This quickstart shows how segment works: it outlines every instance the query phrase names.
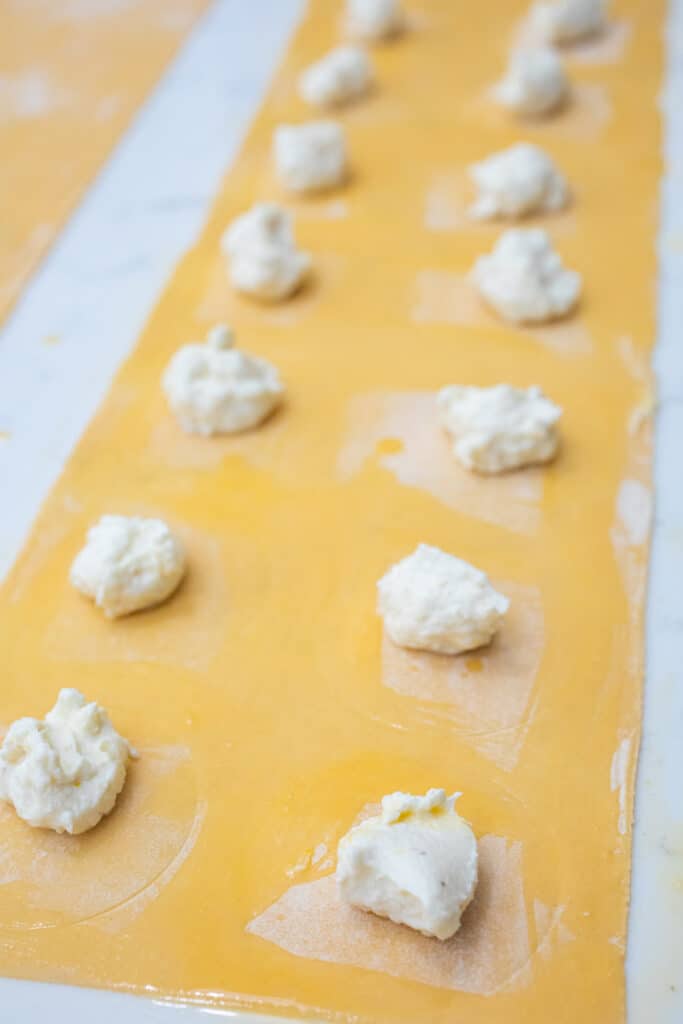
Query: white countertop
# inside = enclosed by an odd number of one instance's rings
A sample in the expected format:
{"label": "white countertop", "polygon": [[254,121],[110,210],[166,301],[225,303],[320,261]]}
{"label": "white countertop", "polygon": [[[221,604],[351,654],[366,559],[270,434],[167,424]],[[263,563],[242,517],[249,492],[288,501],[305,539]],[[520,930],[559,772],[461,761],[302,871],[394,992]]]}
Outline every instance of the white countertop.
{"label": "white countertop", "polygon": [[[85,197],[0,334],[0,492],[5,497],[0,528],[0,579],[9,569],[44,498],[105,393],[116,370],[131,349],[177,262],[199,235],[223,175],[233,159],[275,65],[304,7],[304,0],[215,0]],[[683,571],[683,479],[679,465],[683,431],[683,193],[683,0],[671,0],[666,117],[668,174],[663,191],[663,226],[661,234],[660,333],[655,360],[660,389],[656,465],[656,516],[648,617],[648,650],[644,732],[638,784],[633,889],[627,968],[630,1024],[680,1024],[683,1020],[683,685],[683,613],[675,596]],[[96,1018],[100,1024],[199,1024],[218,1011],[185,1010],[131,997],[0,979],[1,1019],[29,1024]],[[257,10],[260,30],[252,32]]]}

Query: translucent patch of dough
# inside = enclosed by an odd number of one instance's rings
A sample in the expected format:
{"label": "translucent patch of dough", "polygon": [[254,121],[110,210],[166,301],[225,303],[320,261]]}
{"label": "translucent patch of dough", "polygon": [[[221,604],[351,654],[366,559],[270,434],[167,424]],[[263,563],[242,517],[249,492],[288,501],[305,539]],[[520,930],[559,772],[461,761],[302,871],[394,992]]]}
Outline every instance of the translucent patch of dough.
{"label": "translucent patch of dough", "polygon": [[639,382],[643,382],[649,385],[652,379],[651,363],[647,355],[636,347],[632,337],[625,335],[617,339],[615,346],[616,350],[622,361],[624,366],[634,380]]}
{"label": "translucent patch of dough", "polygon": [[216,540],[202,533],[172,524],[185,546],[188,559],[188,571],[172,601],[145,612],[145,622],[138,616],[130,616],[116,621],[115,626],[106,619],[89,615],[90,605],[77,599],[67,587],[45,635],[45,646],[52,657],[78,660],[86,662],[166,662],[197,670],[207,668],[223,641],[224,621],[229,612],[226,595],[226,582],[220,556],[220,546]]}
{"label": "translucent patch of dough", "polygon": [[73,99],[62,85],[52,81],[46,72],[37,67],[14,76],[0,75],[0,115],[5,121],[14,118],[21,120],[31,120],[42,119],[59,107],[68,106]]}
{"label": "translucent patch of dough", "polygon": [[[609,95],[604,86],[598,83],[572,82],[570,96],[565,106],[556,114],[551,117],[536,118],[518,116],[514,119],[519,132],[523,132],[525,140],[543,145],[554,138],[586,142],[594,141],[600,138],[612,117],[612,105]],[[467,113],[470,117],[477,120],[480,128],[497,129],[510,124],[510,113],[499,109],[490,91],[470,102]]]}
{"label": "translucent patch of dough", "polygon": [[[476,192],[465,171],[461,169],[444,170],[436,172],[431,179],[424,196],[424,224],[427,229],[435,233],[461,230],[475,230],[494,239],[498,237],[501,231],[501,221],[496,219],[488,220],[478,220],[470,216],[468,211],[476,196]],[[572,206],[574,195],[573,189],[569,207],[557,211],[531,215],[524,220],[541,223],[552,222],[553,235],[556,236],[575,231],[576,224],[575,211]]]}
{"label": "translucent patch of dough", "polygon": [[[561,44],[558,48],[563,58],[571,62],[587,65],[610,64],[618,62],[624,55],[633,31],[632,23],[628,21],[610,19],[603,31],[591,37]],[[530,18],[525,17],[516,30],[511,41],[511,50],[517,50],[540,45],[545,42]]]}
{"label": "translucent patch of dough", "polygon": [[0,879],[4,903],[3,930],[20,931],[58,927],[95,919],[102,927],[116,928],[126,920],[155,897],[180,868],[194,844],[204,811],[197,801],[195,779],[188,749],[183,747],[140,748],[140,759],[130,763],[128,780],[113,812],[91,831],[80,836],[58,835],[49,831],[31,829],[18,819],[10,807],[0,808]]}
{"label": "translucent patch of dough", "polygon": [[[437,270],[426,269],[419,272],[416,278],[411,314],[413,321],[419,323],[445,323],[464,326],[500,328],[501,322],[488,309],[466,275]],[[508,329],[524,333],[562,355],[585,355],[592,350],[591,339],[579,316],[572,314],[567,320],[537,326],[526,324],[522,326],[507,324]]]}
{"label": "translucent patch of dough", "polygon": [[301,220],[317,221],[322,220],[342,220],[347,218],[349,214],[349,203],[345,200],[336,198],[334,199],[326,199],[316,204],[290,203],[289,208],[295,212],[297,222]]}
{"label": "translucent patch of dough", "polygon": [[292,431],[288,410],[276,411],[257,431],[229,437],[215,437],[208,443],[203,439],[185,435],[171,415],[163,413],[153,422],[148,441],[148,453],[150,460],[174,470],[188,470],[208,472],[233,459],[243,461],[255,470],[267,473],[276,479],[293,485],[300,484],[304,475],[319,478],[321,474],[330,474],[330,456],[326,447],[318,444],[310,445],[308,437],[304,440]]}
{"label": "translucent patch of dough", "polygon": [[517,987],[528,980],[531,949],[522,875],[522,846],[497,836],[485,836],[479,840],[479,881],[473,902],[466,911],[460,930],[451,940],[440,942],[378,917],[349,907],[338,900],[334,875],[294,886],[247,927],[249,932],[276,944],[296,956],[328,962],[352,965],[433,986],[487,996]]}
{"label": "translucent patch of dough", "polygon": [[88,19],[114,15],[122,13],[136,4],[138,0],[61,0],[60,4],[55,4],[50,0],[10,0],[10,6],[29,8],[36,13],[55,21],[66,20],[82,21]]}
{"label": "translucent patch of dough", "polygon": [[627,816],[627,809],[631,807],[629,796],[629,781],[631,777],[630,766],[633,744],[633,736],[627,735],[622,738],[612,758],[610,777],[610,788],[617,796],[619,809],[618,830],[621,836],[625,836],[629,824]]}
{"label": "translucent patch of dough", "polygon": [[[614,520],[610,530],[610,537],[628,601],[632,622],[637,621],[645,601],[647,581],[647,550],[653,515],[653,499],[650,475],[652,448],[652,423],[651,416],[630,416],[625,428],[628,435],[628,457],[625,476],[621,481],[616,495]],[[648,382],[652,377],[648,374],[643,383]],[[642,411],[639,405],[634,412]],[[648,383],[648,395],[651,390]]]}
{"label": "translucent patch of dough", "polygon": [[637,616],[644,601],[647,577],[646,546],[649,537],[652,515],[653,502],[651,489],[638,479],[626,478],[620,484],[615,505],[615,520],[611,529],[610,535],[633,617]]}
{"label": "translucent patch of dough", "polygon": [[617,496],[617,515],[625,543],[631,546],[643,545],[648,537],[652,512],[652,497],[650,489],[637,480],[626,479],[621,483]]}
{"label": "translucent patch of dough", "polygon": [[515,767],[534,712],[534,688],[544,649],[544,619],[541,595],[537,588],[513,583],[494,582],[495,587],[510,598],[510,608],[491,644],[470,654],[450,656],[400,649],[384,634],[382,649],[382,683],[396,692],[419,701],[421,716],[426,722],[447,720],[453,723],[454,732],[469,745],[508,772]]}
{"label": "translucent patch of dough", "polygon": [[434,175],[425,194],[424,207],[424,224],[428,230],[436,232],[452,231],[478,225],[467,216],[467,210],[474,192],[468,185],[465,174],[461,172],[441,172]]}
{"label": "translucent patch of dough", "polygon": [[626,335],[616,339],[615,348],[627,371],[633,380],[643,385],[641,397],[631,411],[628,422],[628,431],[630,438],[631,455],[644,469],[643,454],[649,461],[651,442],[649,435],[652,429],[652,418],[656,409],[659,395],[661,400],[666,397],[662,387],[655,389],[650,362],[646,354],[636,347],[631,337]]}
{"label": "translucent patch of dough", "polygon": [[[643,674],[644,654],[640,631],[647,590],[648,568],[648,547],[653,514],[653,503],[651,471],[653,426],[652,417],[639,415],[641,402],[634,409],[625,426],[628,436],[628,453],[624,476],[615,494],[614,519],[610,529],[610,538],[628,605],[629,625],[615,630],[610,670],[605,682],[604,692],[616,691],[623,684],[623,663],[635,675]],[[631,823],[624,818],[633,804],[634,776],[633,761],[623,766],[623,782],[616,787],[619,804],[618,828],[621,835],[628,835]],[[645,366],[641,376],[637,351],[622,341],[620,345],[622,357],[632,377],[644,386],[648,395],[652,392],[652,371]],[[611,782],[615,777],[615,764],[613,760]]]}
{"label": "translucent patch of dough", "polygon": [[[426,491],[444,504],[472,517],[527,535],[533,535],[538,528],[543,484],[542,475],[538,468],[531,467],[517,473],[485,478],[476,476],[464,469],[453,456],[448,438],[438,420],[435,392],[380,392],[359,396],[352,400],[349,410],[349,425],[345,441],[338,458],[337,468],[340,476],[347,479],[359,472],[367,460],[376,455],[380,465],[389,470],[402,484]],[[383,443],[387,438],[399,443],[386,447]]]}
{"label": "translucent patch of dough", "polygon": [[535,929],[537,946],[537,954],[545,960],[549,960],[559,947],[574,940],[575,936],[563,922],[563,917],[565,908],[561,906],[551,908],[538,899],[533,900],[533,920]]}

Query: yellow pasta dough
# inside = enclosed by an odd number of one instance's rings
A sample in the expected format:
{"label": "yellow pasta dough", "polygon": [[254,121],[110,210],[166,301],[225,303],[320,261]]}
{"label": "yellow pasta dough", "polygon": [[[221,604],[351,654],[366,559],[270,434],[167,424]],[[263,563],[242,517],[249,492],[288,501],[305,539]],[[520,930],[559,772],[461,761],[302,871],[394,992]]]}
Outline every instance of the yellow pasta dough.
{"label": "yellow pasta dough", "polygon": [[5,0],[0,11],[0,166],[0,318],[6,314],[74,206],[200,13],[207,7],[207,0]]}
{"label": "yellow pasta dough", "polygon": [[[375,49],[378,89],[344,115],[354,173],[338,193],[293,202],[298,240],[316,261],[311,281],[290,302],[264,309],[230,292],[218,244],[226,224],[258,199],[282,200],[268,159],[273,128],[307,115],[296,93],[297,74],[338,40],[340,4],[317,0],[304,18],[198,245],[184,259],[139,343],[45,505],[24,552],[0,594],[0,643],[4,656],[1,719],[44,713],[62,684],[77,687],[109,709],[116,728],[141,751],[116,811],[92,833],[74,840],[31,832],[4,809],[0,842],[0,970],[7,975],[121,989],[215,1006],[246,1007],[315,1018],[405,1024],[565,1024],[616,1024],[624,1019],[624,953],[629,887],[633,782],[640,727],[643,605],[650,492],[649,424],[638,413],[650,396],[649,354],[655,337],[656,213],[661,143],[657,99],[661,85],[664,0],[615,2],[613,17],[630,31],[614,61],[590,64],[568,55],[577,101],[553,121],[521,124],[491,105],[487,91],[503,66],[527,0],[481,0],[475,5],[409,0],[410,32]],[[458,806],[480,841],[483,884],[455,939],[444,945],[336,905],[331,878],[337,841],[364,808],[395,789],[419,793],[433,786],[464,792]],[[492,247],[498,228],[466,221],[465,167],[523,136],[546,147],[575,189],[571,210],[542,220],[566,261],[585,275],[584,301],[561,335],[507,327],[477,308],[465,277],[477,256]],[[456,660],[392,650],[375,613],[375,580],[423,541],[481,566],[514,604],[493,647]],[[218,321],[229,322],[247,347],[278,366],[287,385],[287,403],[255,433],[212,440],[184,436],[165,406],[158,380],[173,351]],[[465,477],[432,413],[428,396],[447,384],[489,384],[538,385],[564,408],[561,452],[553,464],[497,479]],[[88,524],[105,512],[162,516],[188,547],[189,572],[178,593],[162,607],[111,624],[68,586],[67,571]]]}

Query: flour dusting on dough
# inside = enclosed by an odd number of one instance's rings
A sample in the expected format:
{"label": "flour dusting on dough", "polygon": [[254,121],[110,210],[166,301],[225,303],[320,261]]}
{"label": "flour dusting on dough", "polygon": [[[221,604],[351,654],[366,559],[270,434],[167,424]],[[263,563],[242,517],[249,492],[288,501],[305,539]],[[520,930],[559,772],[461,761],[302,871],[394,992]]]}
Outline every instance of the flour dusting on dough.
{"label": "flour dusting on dough", "polygon": [[633,380],[643,385],[643,393],[636,405],[632,408],[628,423],[628,432],[634,440],[643,428],[648,424],[656,408],[656,397],[652,380],[652,371],[648,354],[642,350],[637,348],[632,338],[628,336],[621,336],[616,343],[616,350],[625,368]]}
{"label": "flour dusting on dough", "polygon": [[610,785],[612,792],[618,792],[619,810],[618,828],[620,835],[625,835],[628,829],[627,810],[628,806],[627,793],[632,742],[632,736],[626,736],[621,741],[612,758],[610,778]]}
{"label": "flour dusting on dough", "polygon": [[105,122],[114,118],[121,110],[123,105],[123,101],[122,97],[116,95],[112,95],[102,99],[98,105],[95,112],[95,119],[99,122]]}
{"label": "flour dusting on dough", "polygon": [[[631,618],[634,623],[644,602],[647,577],[646,546],[649,535],[653,507],[651,490],[640,480],[628,477],[620,484],[615,503],[615,520],[610,531],[610,536],[628,600]],[[635,450],[631,458],[631,468],[637,470],[641,468]],[[634,445],[640,438],[633,438]]]}
{"label": "flour dusting on dough", "polygon": [[475,288],[466,275],[431,269],[425,269],[417,273],[411,312],[413,321],[420,324],[445,323],[460,326],[487,327],[499,327],[504,326],[533,338],[562,355],[583,355],[589,353],[592,348],[590,337],[576,313],[565,321],[539,325],[505,325],[488,310]]}
{"label": "flour dusting on dough", "polygon": [[561,117],[548,123],[548,134],[555,134],[585,140],[597,140],[612,119],[613,109],[609,94],[603,84],[582,82],[572,84],[570,107],[563,125]]}
{"label": "flour dusting on dough", "polygon": [[[476,190],[463,169],[442,170],[434,174],[425,192],[423,217],[425,228],[435,233],[459,230],[477,231],[488,237],[497,238],[506,222],[511,223],[514,218],[479,219],[471,216],[469,210],[475,199]],[[552,222],[554,235],[574,234],[576,223],[573,201],[576,197],[572,188],[569,204],[559,210],[537,213],[520,218],[522,222]]]}
{"label": "flour dusting on dough", "polygon": [[631,377],[635,380],[641,382],[645,382],[650,380],[652,373],[649,358],[646,354],[638,349],[630,336],[625,335],[616,340],[616,349],[618,354]]}
{"label": "flour dusting on dough", "polygon": [[544,648],[544,626],[541,594],[536,587],[495,581],[495,586],[510,599],[510,608],[497,635],[490,645],[465,655],[447,656],[398,648],[385,635],[382,648],[382,683],[396,692],[420,702],[421,717],[428,722],[450,722],[455,735],[506,771],[512,770],[517,762],[534,713],[533,692]]}
{"label": "flour dusting on dough", "polygon": [[[624,55],[628,43],[632,35],[633,27],[631,21],[611,19],[604,30],[593,36],[563,44],[559,47],[559,51],[564,59],[570,63],[589,65],[610,64],[618,62]],[[518,26],[511,41],[511,49],[515,50],[529,48],[544,44],[544,40],[529,18],[525,17]]]}
{"label": "flour dusting on dough", "polygon": [[338,899],[334,875],[294,886],[247,926],[247,931],[275,944],[297,956],[334,963],[348,964],[437,987],[490,996],[505,988],[518,987],[527,980],[526,968],[531,955],[522,874],[522,845],[496,836],[486,836],[479,840],[480,876],[474,899],[464,916],[461,928],[451,940],[440,942],[376,916],[347,906]]}
{"label": "flour dusting on dough", "polygon": [[434,176],[429,186],[425,197],[424,216],[424,224],[427,229],[436,232],[451,231],[466,226],[471,227],[475,223],[468,218],[466,213],[467,203],[467,190],[463,174],[442,172]]}
{"label": "flour dusting on dough", "polygon": [[77,837],[26,828],[8,807],[1,808],[2,834],[0,841],[0,885],[4,886],[5,898],[14,903],[14,918],[4,922],[4,928],[23,931],[91,921],[138,900],[139,907],[156,897],[164,884],[175,874],[188,853],[201,825],[202,813],[196,798],[195,780],[189,750],[184,746],[140,749],[140,759],[132,764],[127,785],[111,815],[90,832]]}
{"label": "flour dusting on dough", "polygon": [[[615,499],[615,515],[610,530],[610,538],[628,601],[631,622],[635,630],[630,645],[632,649],[631,655],[634,671],[640,672],[642,667],[642,652],[637,625],[645,600],[647,577],[647,548],[653,514],[653,499],[650,479],[652,451],[652,417],[643,413],[642,405],[631,411],[625,425],[628,441],[626,473],[619,486]],[[631,375],[636,376],[638,363],[637,354],[622,344],[622,358],[630,364]]]}
{"label": "flour dusting on dough", "polygon": [[54,658],[76,659],[87,663],[108,662],[144,662],[179,665],[192,670],[203,670],[209,665],[221,646],[226,617],[229,613],[228,585],[221,566],[220,545],[218,540],[199,530],[192,530],[181,524],[172,524],[184,545],[188,560],[187,575],[175,593],[161,606],[143,611],[112,623],[97,615],[89,602],[65,588],[64,595],[45,634],[46,648]]}
{"label": "flour dusting on dough", "polygon": [[628,545],[643,545],[647,539],[649,532],[652,513],[652,498],[651,491],[637,480],[628,479],[623,481],[619,488],[616,505],[618,521],[623,529],[624,539]]}
{"label": "flour dusting on dough", "polygon": [[33,68],[15,76],[0,75],[0,117],[7,119],[31,120],[45,117],[56,109],[69,104],[70,94],[66,89],[51,80],[48,73],[38,68]]}
{"label": "flour dusting on dough", "polygon": [[487,89],[467,105],[467,115],[481,127],[487,126],[490,130],[513,126],[523,133],[527,140],[544,144],[548,140],[575,140],[585,142],[598,140],[612,119],[613,108],[609,93],[601,83],[579,82],[573,81],[568,103],[554,117],[514,117],[498,106],[493,88]]}
{"label": "flour dusting on dough", "polygon": [[158,898],[161,892],[178,873],[191,854],[202,830],[207,813],[208,803],[202,800],[197,803],[194,817],[190,828],[184,841],[171,861],[151,883],[127,900],[84,923],[113,932],[118,932],[128,925],[131,920],[136,917],[151,903]]}
{"label": "flour dusting on dough", "polygon": [[551,908],[537,898],[533,900],[533,910],[538,954],[545,960],[549,960],[555,952],[558,946],[572,941],[576,938],[563,922],[563,918],[566,908],[562,905]]}
{"label": "flour dusting on dough", "polygon": [[[526,535],[534,535],[539,523],[542,492],[542,471],[535,467],[494,477],[482,477],[468,471],[457,462],[451,451],[451,444],[438,420],[436,392],[378,392],[354,397],[349,406],[349,427],[338,458],[337,471],[341,479],[349,479],[359,472],[368,459],[379,452],[378,462],[406,486],[418,488],[430,494],[444,504],[465,514]],[[382,445],[388,438],[397,443],[396,450],[382,452]]]}

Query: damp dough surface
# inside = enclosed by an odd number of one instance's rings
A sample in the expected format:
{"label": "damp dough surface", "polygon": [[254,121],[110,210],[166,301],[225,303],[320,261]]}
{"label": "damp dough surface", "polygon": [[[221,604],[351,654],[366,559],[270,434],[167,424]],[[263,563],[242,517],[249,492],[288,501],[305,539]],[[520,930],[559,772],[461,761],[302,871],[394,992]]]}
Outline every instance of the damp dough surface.
{"label": "damp dough surface", "polygon": [[[0,841],[0,972],[10,976],[110,988],[202,1004],[365,1024],[574,1024],[624,1021],[624,965],[634,770],[640,730],[642,616],[650,503],[649,356],[655,333],[655,209],[659,184],[662,1],[614,3],[633,30],[622,61],[571,67],[576,83],[609,96],[610,114],[598,133],[579,134],[571,110],[526,134],[551,152],[577,190],[570,219],[544,222],[568,262],[584,274],[587,293],[572,322],[585,346],[547,346],[531,333],[460,311],[448,322],[414,316],[416,288],[425,272],[445,292],[496,239],[492,227],[473,224],[435,233],[424,222],[425,201],[436,177],[459,175],[473,162],[516,141],[517,125],[483,100],[528,0],[483,0],[466,20],[458,5],[426,0],[411,4],[411,32],[376,51],[378,91],[344,115],[355,174],[340,195],[294,200],[298,239],[316,262],[310,281],[282,307],[262,308],[230,291],[219,243],[226,225],[259,200],[283,201],[268,161],[273,127],[307,116],[297,93],[298,73],[337,40],[340,4],[312,3],[218,200],[203,237],[183,261],[141,339],[42,510],[26,548],[0,592],[0,647],[4,653],[0,723],[46,711],[65,680],[107,707],[118,728],[141,753],[114,814],[76,842],[34,833],[4,809]],[[424,792],[432,786],[463,792],[458,811],[474,826],[489,874],[448,949],[362,916],[342,915],[330,897],[336,844],[365,806],[391,791]],[[391,650],[374,609],[376,580],[422,541],[481,565],[518,607],[491,648],[454,662]],[[185,436],[167,409],[158,379],[174,351],[218,322],[228,322],[251,349],[280,368],[289,399],[257,432],[211,440]],[[491,385],[540,386],[564,408],[562,449],[553,464],[475,486],[454,463],[429,401],[447,383]],[[89,524],[107,512],[163,517],[184,541],[190,570],[175,595],[159,608],[109,624],[67,584],[68,570]],[[340,932],[340,943],[306,925],[310,906]],[[628,166],[629,218],[614,183]],[[432,296],[441,309],[454,301],[447,293]]]}
{"label": "damp dough surface", "polygon": [[27,279],[54,240],[58,230],[200,14],[206,9],[209,0],[5,0],[0,11],[0,221],[0,320],[7,313]]}

